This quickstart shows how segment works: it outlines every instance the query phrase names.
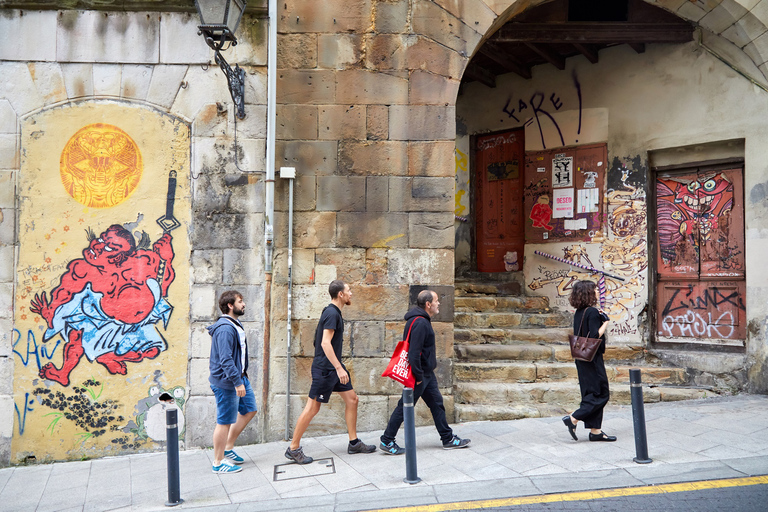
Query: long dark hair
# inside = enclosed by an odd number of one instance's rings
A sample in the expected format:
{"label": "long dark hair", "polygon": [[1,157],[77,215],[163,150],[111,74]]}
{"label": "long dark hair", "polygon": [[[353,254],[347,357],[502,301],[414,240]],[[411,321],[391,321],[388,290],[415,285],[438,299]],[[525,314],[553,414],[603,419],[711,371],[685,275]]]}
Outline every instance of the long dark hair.
{"label": "long dark hair", "polygon": [[593,281],[584,280],[580,280],[573,285],[569,301],[570,305],[578,310],[598,304],[595,292],[596,286]]}

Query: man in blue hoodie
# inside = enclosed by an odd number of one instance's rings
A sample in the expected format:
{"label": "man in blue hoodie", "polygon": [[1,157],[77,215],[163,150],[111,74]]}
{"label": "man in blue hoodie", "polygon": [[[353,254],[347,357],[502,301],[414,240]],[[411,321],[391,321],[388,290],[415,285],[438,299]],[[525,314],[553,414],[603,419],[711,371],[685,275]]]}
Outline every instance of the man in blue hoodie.
{"label": "man in blue hoodie", "polygon": [[[470,439],[463,439],[455,435],[448,424],[442,396],[439,390],[434,371],[437,364],[435,346],[435,335],[430,319],[439,313],[439,302],[437,294],[430,290],[423,290],[417,297],[417,304],[404,315],[406,322],[402,339],[406,339],[410,328],[408,360],[416,383],[414,390],[414,406],[420,397],[429,407],[444,449],[466,448],[470,444]],[[403,402],[402,397],[391,416],[385,431],[381,437],[380,449],[389,455],[402,455],[406,450],[396,444],[395,439],[403,419]]]}
{"label": "man in blue hoodie", "polygon": [[209,382],[216,398],[217,414],[217,423],[213,436],[214,457],[212,469],[213,473],[235,473],[241,471],[240,465],[245,460],[234,451],[234,443],[257,411],[255,396],[247,375],[248,363],[248,349],[245,331],[238,318],[244,314],[245,310],[242,294],[232,289],[223,293],[219,300],[219,307],[223,314],[216,323],[206,328],[212,338],[209,367],[210,371]]}

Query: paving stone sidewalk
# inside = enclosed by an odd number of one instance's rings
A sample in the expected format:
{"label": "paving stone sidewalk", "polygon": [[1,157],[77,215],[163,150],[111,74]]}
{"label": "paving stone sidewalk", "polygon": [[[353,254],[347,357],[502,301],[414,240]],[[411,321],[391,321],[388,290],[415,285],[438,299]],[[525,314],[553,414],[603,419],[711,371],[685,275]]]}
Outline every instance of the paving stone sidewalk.
{"label": "paving stone sidewalk", "polygon": [[[405,456],[389,456],[383,453],[348,455],[346,434],[303,439],[305,453],[320,460],[308,466],[288,465],[283,453],[288,443],[276,442],[238,447],[237,451],[245,458],[242,473],[219,475],[210,472],[212,450],[188,450],[180,453],[181,505],[176,509],[222,511],[266,511],[270,510],[355,511],[392,507],[511,497],[768,474],[768,396],[740,395],[681,402],[669,402],[645,405],[650,464],[636,465],[631,406],[610,406],[605,415],[603,430],[619,437],[616,443],[590,443],[581,424],[578,429],[579,442],[573,441],[559,417],[492,422],[473,422],[454,425],[455,434],[473,439],[469,449],[443,450],[434,427],[417,428],[419,485],[405,484]],[[0,511],[125,511],[166,510],[167,484],[165,452],[82,461],[0,469]],[[359,434],[366,443],[377,442],[382,431]]]}

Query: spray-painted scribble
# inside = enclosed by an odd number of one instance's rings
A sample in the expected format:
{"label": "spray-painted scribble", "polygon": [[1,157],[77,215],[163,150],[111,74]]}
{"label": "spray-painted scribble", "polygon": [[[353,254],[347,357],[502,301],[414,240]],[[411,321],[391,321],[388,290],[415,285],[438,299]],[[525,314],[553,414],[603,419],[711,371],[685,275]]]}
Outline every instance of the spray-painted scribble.
{"label": "spray-painted scribble", "polygon": [[467,155],[455,148],[455,179],[456,183],[455,194],[455,215],[460,216],[466,216],[469,211],[469,186],[468,159]]}

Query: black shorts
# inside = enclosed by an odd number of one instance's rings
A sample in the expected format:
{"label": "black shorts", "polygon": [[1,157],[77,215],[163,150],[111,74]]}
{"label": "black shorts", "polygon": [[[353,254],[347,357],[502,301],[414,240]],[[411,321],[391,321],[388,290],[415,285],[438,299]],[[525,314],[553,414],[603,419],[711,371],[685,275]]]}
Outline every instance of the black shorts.
{"label": "black shorts", "polygon": [[[328,403],[332,392],[343,392],[352,390],[351,378],[347,384],[341,384],[336,370],[332,368],[329,370],[312,367],[312,381],[308,397],[321,403]],[[342,365],[346,372],[346,366]]]}

